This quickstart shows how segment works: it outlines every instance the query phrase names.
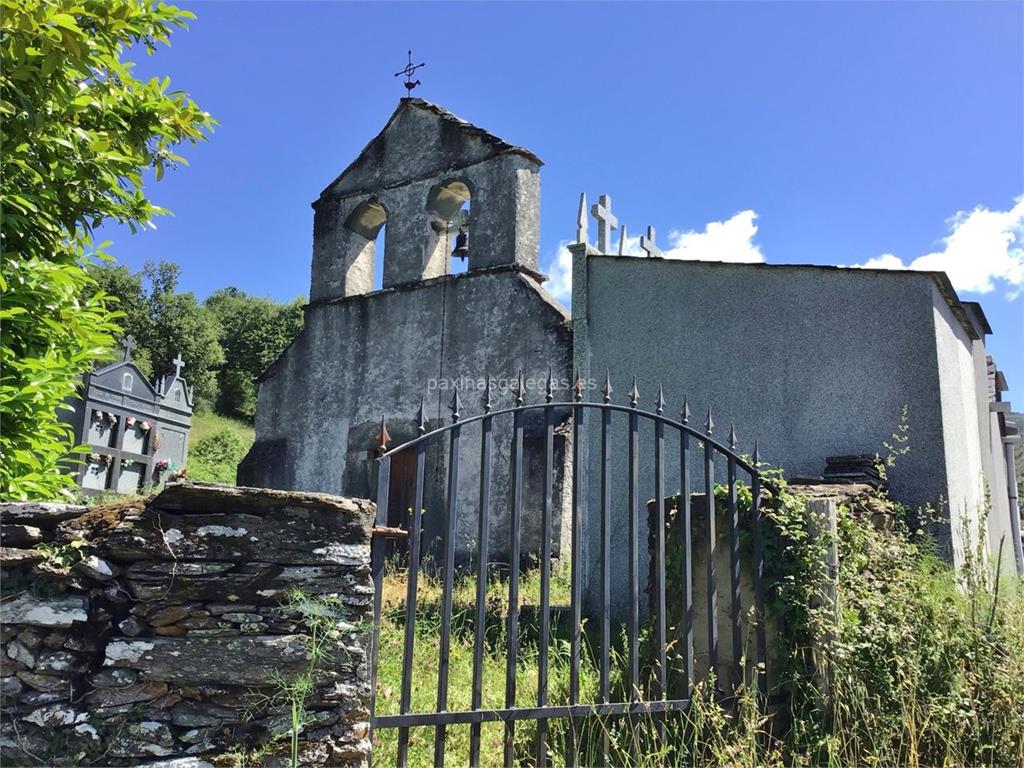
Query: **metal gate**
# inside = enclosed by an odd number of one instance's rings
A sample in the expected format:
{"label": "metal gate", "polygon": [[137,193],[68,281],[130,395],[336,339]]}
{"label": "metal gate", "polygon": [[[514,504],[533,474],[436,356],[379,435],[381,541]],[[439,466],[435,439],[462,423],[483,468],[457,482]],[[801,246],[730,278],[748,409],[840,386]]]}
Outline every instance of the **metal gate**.
{"label": "metal gate", "polygon": [[[393,448],[383,419],[378,440],[377,518],[371,559],[376,589],[370,667],[375,696],[370,729],[397,729],[397,764],[408,764],[410,728],[434,727],[434,766],[445,765],[446,728],[455,725],[470,725],[469,763],[480,765],[481,723],[504,722],[503,765],[515,764],[514,738],[517,721],[537,720],[535,765],[546,765],[548,721],[649,714],[655,716],[688,708],[694,690],[694,631],[706,632],[709,669],[719,665],[719,621],[731,622],[733,685],[742,681],[740,569],[740,521],[737,502],[738,475],[748,480],[751,502],[749,521],[752,549],[754,664],[759,703],[767,701],[762,489],[768,482],[759,472],[756,442],[751,459],[740,456],[734,428],[725,444],[714,440],[711,410],[702,429],[690,425],[686,402],[677,420],[664,415],[666,402],[660,387],[653,412],[640,409],[635,377],[626,406],[611,402],[612,386],[606,376],[601,402],[586,402],[584,385],[577,375],[571,401],[556,403],[554,381],[549,375],[543,403],[525,404],[523,376],[520,371],[511,406],[495,410],[490,379],[482,396],[482,414],[466,417],[457,389],[450,404],[451,423],[427,432],[422,404],[417,419],[419,436]],[[520,568],[509,567],[504,708],[482,708],[484,635],[488,573],[495,419],[511,419],[511,493],[509,563],[521,563],[525,417],[531,411],[541,411],[544,428],[543,502],[541,511],[540,592],[536,706],[516,706],[517,667],[520,648]],[[435,565],[442,587],[436,705],[432,711],[410,712],[419,571],[422,567],[421,534],[427,448],[448,438],[446,513],[441,551]],[[475,624],[471,702],[469,709],[448,709],[453,586],[456,573],[456,531],[461,442],[467,429],[479,429],[480,445],[477,551],[468,571],[476,577]],[[572,468],[569,675],[567,703],[549,704],[549,648],[551,640],[550,571],[555,412],[571,410],[574,449]],[[595,700],[580,700],[580,673],[583,614],[581,528],[586,502],[580,490],[584,472],[582,447],[589,412],[600,418],[600,566],[600,608],[593,646],[599,646],[599,684]],[[612,415],[623,413],[628,424],[628,576],[631,599],[625,629],[628,663],[628,695],[613,696],[610,670],[612,646],[610,559],[612,555]],[[388,536],[408,536],[406,601],[398,714],[376,715],[376,700],[382,594]],[[729,543],[730,616],[719,617],[719,578],[715,564],[718,533],[713,506],[706,515],[706,594],[700,597],[707,616],[706,626],[694,628],[693,560],[691,492],[703,490],[705,500],[715,497],[716,465],[724,467]],[[641,679],[640,578],[640,518],[640,424],[645,420],[653,425],[654,495],[651,533],[653,634],[649,646],[654,656],[648,679]],[[682,594],[666,595],[666,450],[678,451],[679,521]],[[394,456],[411,451],[416,459],[409,531],[388,527],[387,514],[391,469]],[[670,639],[666,618],[669,600],[679,600],[682,620]],[[667,653],[672,647],[682,683],[670,691]],[[730,686],[717,685],[717,699],[730,700]]]}

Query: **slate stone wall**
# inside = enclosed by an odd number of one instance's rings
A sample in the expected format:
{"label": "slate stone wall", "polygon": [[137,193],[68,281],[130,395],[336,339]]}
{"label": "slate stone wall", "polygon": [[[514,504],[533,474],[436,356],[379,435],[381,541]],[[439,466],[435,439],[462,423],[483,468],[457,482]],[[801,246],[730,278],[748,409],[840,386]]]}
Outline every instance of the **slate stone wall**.
{"label": "slate stone wall", "polygon": [[[172,765],[177,766],[288,765],[292,700],[285,686],[309,672],[313,684],[302,701],[305,712],[298,757],[301,765],[361,766],[367,761],[370,689],[366,670],[373,591],[369,563],[373,503],[325,495],[197,485],[174,485],[153,498],[93,508],[32,504],[0,503],[3,522],[0,681],[1,698],[0,761],[5,765]],[[311,666],[314,625],[320,654]]]}

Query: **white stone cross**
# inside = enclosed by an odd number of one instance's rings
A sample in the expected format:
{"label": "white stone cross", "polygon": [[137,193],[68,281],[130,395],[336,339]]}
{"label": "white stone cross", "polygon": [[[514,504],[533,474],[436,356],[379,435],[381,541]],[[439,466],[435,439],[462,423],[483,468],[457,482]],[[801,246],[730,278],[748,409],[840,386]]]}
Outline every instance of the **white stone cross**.
{"label": "white stone cross", "polygon": [[618,254],[620,256],[626,255],[625,249],[627,237],[627,228],[625,224],[623,224],[620,229],[619,245]]}
{"label": "white stone cross", "polygon": [[648,258],[663,258],[663,253],[656,243],[655,229],[651,226],[648,226],[646,236],[641,235],[640,242],[640,248],[646,252]]}
{"label": "white stone cross", "polygon": [[180,378],[181,370],[184,364],[184,362],[179,352],[172,362],[176,368],[175,375],[176,378]]}
{"label": "white stone cross", "polygon": [[617,218],[611,213],[611,201],[609,195],[601,195],[597,203],[592,206],[591,213],[598,223],[598,239],[597,248],[599,252],[603,254],[609,252],[609,247],[611,231],[617,228],[618,224]]}

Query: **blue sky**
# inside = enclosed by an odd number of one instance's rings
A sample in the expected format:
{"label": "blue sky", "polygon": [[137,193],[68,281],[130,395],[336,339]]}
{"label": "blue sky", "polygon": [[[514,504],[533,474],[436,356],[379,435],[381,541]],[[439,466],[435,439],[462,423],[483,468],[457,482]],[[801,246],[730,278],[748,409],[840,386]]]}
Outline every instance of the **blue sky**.
{"label": "blue sky", "polygon": [[154,56],[138,55],[138,73],[167,75],[222,123],[209,142],[183,151],[190,163],[149,188],[153,200],[175,212],[141,235],[107,231],[119,261],[136,268],[148,259],[171,259],[183,265],[183,287],[203,297],[226,284],[285,301],[308,291],[313,200],[383,126],[404,92],[394,73],[404,66],[408,47],[425,66],[417,94],[542,157],[542,265],[553,274],[552,290],[565,291],[558,246],[573,237],[579,192],[611,194],[616,214],[634,236],[649,224],[657,228],[660,246],[678,257],[764,259],[770,263],[911,264],[949,269],[963,299],[981,300],[996,334],[989,343],[1014,392],[1024,392],[1024,296],[1011,300],[1024,284],[1024,4],[1018,2],[934,3],[442,3],[184,2],[199,18]]}

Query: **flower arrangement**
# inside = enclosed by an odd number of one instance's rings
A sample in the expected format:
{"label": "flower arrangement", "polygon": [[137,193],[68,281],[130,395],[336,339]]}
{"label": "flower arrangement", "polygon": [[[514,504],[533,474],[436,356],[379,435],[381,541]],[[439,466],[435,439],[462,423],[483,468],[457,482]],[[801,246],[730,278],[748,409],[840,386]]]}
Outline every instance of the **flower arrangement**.
{"label": "flower arrangement", "polygon": [[105,420],[105,413],[95,408],[92,415],[95,420]]}
{"label": "flower arrangement", "polygon": [[134,426],[136,422],[136,417],[129,415],[125,417],[125,422],[126,426],[130,427]]}
{"label": "flower arrangement", "polygon": [[109,463],[110,457],[104,454],[96,453],[91,453],[89,457],[90,464],[95,464],[101,467],[106,467]]}
{"label": "flower arrangement", "polygon": [[167,459],[161,459],[156,461],[154,466],[157,471],[164,471],[171,465]]}
{"label": "flower arrangement", "polygon": [[144,432],[148,432],[152,427],[152,423],[146,419],[139,424],[139,429]]}

